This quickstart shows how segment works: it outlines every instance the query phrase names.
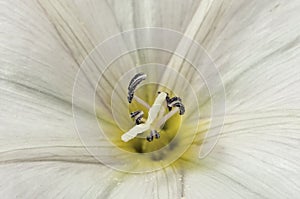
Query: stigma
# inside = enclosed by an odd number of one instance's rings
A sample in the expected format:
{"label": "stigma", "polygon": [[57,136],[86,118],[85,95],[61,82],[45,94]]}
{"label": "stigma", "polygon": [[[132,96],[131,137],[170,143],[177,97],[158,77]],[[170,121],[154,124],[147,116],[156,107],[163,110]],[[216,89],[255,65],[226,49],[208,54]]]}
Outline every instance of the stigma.
{"label": "stigma", "polygon": [[170,98],[168,93],[164,92],[159,92],[154,102],[151,107],[147,102],[135,95],[135,91],[140,83],[146,79],[147,75],[142,73],[138,73],[133,77],[129,83],[128,88],[128,94],[127,99],[130,104],[133,100],[145,107],[148,111],[148,117],[144,119],[144,112],[140,110],[135,111],[130,113],[130,117],[135,121],[135,126],[121,136],[122,141],[127,142],[133,139],[140,134],[148,133],[148,136],[144,136],[148,142],[152,142],[154,139],[158,139],[161,137],[160,132],[166,121],[176,114],[183,115],[185,112],[185,108],[182,102],[181,98],[175,96],[175,97]]}

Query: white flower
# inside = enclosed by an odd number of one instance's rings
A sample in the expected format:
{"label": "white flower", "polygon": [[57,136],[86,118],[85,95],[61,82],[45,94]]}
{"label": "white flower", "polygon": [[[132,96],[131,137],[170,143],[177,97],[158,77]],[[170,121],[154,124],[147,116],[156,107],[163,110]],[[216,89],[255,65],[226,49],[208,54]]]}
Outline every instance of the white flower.
{"label": "white flower", "polygon": [[[300,47],[300,29],[299,16],[300,2],[296,0],[270,1],[225,0],[173,1],[111,1],[92,0],[86,1],[36,0],[7,0],[0,3],[0,29],[0,122],[0,192],[2,198],[190,198],[298,198],[300,193]],[[138,136],[127,142],[122,141],[121,136],[135,125],[128,113],[142,106],[135,102],[128,106],[126,89],[132,76],[140,71],[146,74],[148,83],[137,88],[136,95],[151,105],[158,95],[157,91],[169,92],[172,97],[178,94],[186,108],[186,115],[170,117],[169,131],[177,144],[173,146],[162,131],[159,138],[149,142]],[[212,71],[211,59],[215,63],[224,84],[226,95],[226,112],[223,129],[221,123],[212,124],[211,113],[215,111],[214,119],[222,118],[223,90],[222,84],[214,83],[217,73]],[[199,158],[199,150],[205,145],[203,141],[205,134],[215,142],[218,135],[207,133],[222,127],[222,134],[212,151],[203,158]],[[114,60],[118,53],[144,45],[162,46],[166,49],[174,49],[175,53],[157,49],[137,49],[130,51]],[[201,52],[185,38],[193,40],[205,48]],[[205,85],[214,85],[211,94]],[[148,125],[161,126],[152,120]],[[204,75],[204,79],[200,79],[197,69]],[[179,41],[177,35],[184,35]],[[197,62],[196,66],[188,61]]]}

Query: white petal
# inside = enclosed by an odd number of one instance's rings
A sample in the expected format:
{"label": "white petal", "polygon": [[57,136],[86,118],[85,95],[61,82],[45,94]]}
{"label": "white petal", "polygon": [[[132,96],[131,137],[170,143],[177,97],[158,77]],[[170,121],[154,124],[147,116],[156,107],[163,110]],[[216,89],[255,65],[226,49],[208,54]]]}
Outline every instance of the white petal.
{"label": "white petal", "polygon": [[[38,94],[30,89],[24,90],[24,88],[10,87],[6,84],[6,89],[0,88],[1,109],[0,116],[1,123],[0,130],[0,175],[2,179],[0,186],[4,198],[13,198],[17,197],[28,198],[32,198],[41,196],[50,197],[73,197],[84,196],[88,198],[92,197],[96,197],[101,194],[103,190],[118,183],[115,179],[117,177],[112,170],[103,165],[90,154],[80,140],[75,128],[70,104],[61,102],[61,101],[43,94]],[[84,112],[81,124],[84,130],[83,134],[94,131],[92,123],[93,119],[91,115]],[[98,141],[98,146],[102,144],[100,136],[91,138]],[[109,148],[104,148],[109,151]]]}
{"label": "white petal", "polygon": [[[299,15],[298,9],[300,5],[298,1],[291,1],[284,3],[261,1],[250,2],[246,1],[233,1],[231,5],[228,1],[223,4],[213,3],[212,8],[208,10],[207,16],[199,27],[199,31],[194,38],[198,42],[205,48],[215,61],[219,71],[223,79],[226,92],[226,109],[229,114],[257,111],[262,112],[270,110],[287,111],[300,109],[300,75],[299,60],[300,48],[299,36],[300,26],[298,21]],[[207,95],[204,88],[200,83],[197,95],[201,97],[200,103],[201,109],[201,113],[208,117],[216,118],[208,114],[211,108],[216,109],[208,104],[213,101],[208,99],[222,100],[223,89],[222,85],[214,87],[215,89]],[[190,77],[192,85],[199,82],[199,78],[194,78],[188,63],[184,63],[180,68],[183,74]],[[206,76],[205,81],[212,83],[215,74],[211,76]],[[195,56],[194,61],[201,60],[202,56]],[[201,65],[209,71],[209,66]],[[175,64],[178,59],[171,59]],[[190,57],[191,51],[185,56]],[[218,124],[222,126],[222,119]],[[211,137],[218,137],[214,135],[208,135]],[[220,117],[225,115],[221,112]],[[196,120],[197,117],[190,116]],[[202,69],[205,75],[205,69]]]}
{"label": "white petal", "polygon": [[196,1],[188,0],[184,2],[177,0],[168,0],[159,2],[143,0],[139,1],[124,1],[120,2],[115,0],[108,1],[113,12],[114,12],[119,25],[122,31],[135,28],[152,27],[163,27],[176,30],[181,32],[185,32],[184,31],[192,18],[198,6],[201,1]]}
{"label": "white petal", "polygon": [[226,8],[213,24],[209,24],[210,27],[216,27],[206,39],[202,39],[200,32],[196,38],[208,51],[218,66],[224,81],[227,97],[227,107],[229,111],[240,111],[274,109],[292,109],[300,107],[299,99],[300,79],[299,80],[300,68],[296,66],[300,63],[299,55],[300,49],[299,30],[300,32],[299,13],[298,11],[300,6],[299,1],[286,1],[282,2],[276,1],[236,1],[231,6]]}
{"label": "white petal", "polygon": [[130,175],[116,186],[111,188],[112,189],[102,193],[101,198],[133,198],[133,199],[138,198],[152,199],[155,198],[164,198],[168,199],[175,198],[181,198],[182,193],[181,174],[177,169],[172,167],[169,167],[162,170],[151,173],[147,173],[140,175]]}
{"label": "white petal", "polygon": [[186,186],[187,198],[296,198],[300,192],[299,157],[300,122],[299,118],[300,102],[299,90],[300,86],[299,49],[299,1],[288,1],[284,3],[265,1],[237,1],[225,9],[207,27],[210,34],[205,38],[199,33],[196,37],[198,41],[204,45],[216,61],[225,83],[227,97],[226,102],[228,110],[224,126],[223,136],[209,156],[201,161],[198,167],[202,167],[201,171],[191,169],[191,173],[187,173]]}
{"label": "white petal", "polygon": [[300,192],[300,176],[299,172],[300,166],[299,160],[300,140],[299,128],[300,130],[300,114],[296,110],[293,113],[273,112],[263,113],[247,113],[228,116],[224,129],[223,135],[219,141],[213,152],[199,163],[200,170],[191,170],[187,173],[185,189],[189,197],[214,198],[239,198],[243,197],[250,198],[297,198]]}
{"label": "white petal", "polygon": [[1,2],[1,22],[0,27],[1,31],[0,44],[0,63],[1,67],[0,70],[1,88],[8,86],[29,88],[32,92],[41,93],[66,101],[71,102],[72,88],[76,73],[78,68],[71,54],[66,50],[64,45],[58,36],[55,30],[38,5],[33,1],[20,1],[9,1]]}
{"label": "white petal", "polygon": [[[16,161],[39,160],[59,160],[95,162],[92,156],[86,152],[85,148],[82,144],[76,131],[71,108],[71,104],[62,101],[44,94],[38,94],[34,91],[21,87],[17,87],[6,84],[1,84],[6,86],[6,89],[0,88],[1,99],[0,110],[1,108],[0,117],[1,121],[0,132],[0,153],[1,151],[0,161]],[[85,126],[86,131],[92,131],[91,120],[91,115],[85,113],[87,126]]]}
{"label": "white petal", "polygon": [[0,164],[0,175],[2,179],[0,183],[2,198],[37,198],[41,197],[50,198],[97,198],[107,187],[114,186],[118,183],[117,176],[114,171],[102,165],[92,164],[80,164],[64,162],[41,162],[37,161],[35,162],[27,162]]}
{"label": "white petal", "polygon": [[72,54],[78,63],[81,63],[91,50],[97,45],[105,39],[119,32],[116,22],[114,20],[113,14],[105,1],[97,1],[93,0],[88,2],[79,1],[73,2],[61,1],[55,0],[53,1],[38,1],[40,6],[46,15],[52,23],[52,24],[57,31],[57,33],[65,44],[68,49]]}
{"label": "white petal", "polygon": [[[22,87],[11,86],[8,84],[4,84],[6,89],[0,88],[1,107],[0,117],[1,122],[0,131],[0,175],[2,179],[0,185],[3,198],[31,198],[43,196],[50,197],[77,197],[86,193],[92,197],[96,197],[101,191],[100,187],[106,187],[116,183],[112,178],[107,178],[107,176],[113,177],[112,172],[95,160],[95,158],[86,151],[80,140],[74,127],[74,123],[71,111],[71,105],[49,96],[43,94],[39,94],[29,89],[26,90]],[[98,184],[97,190],[92,192],[88,192],[90,188]],[[84,129],[91,131],[89,124]],[[86,114],[87,125],[90,119]],[[111,179],[104,182],[103,179]]]}

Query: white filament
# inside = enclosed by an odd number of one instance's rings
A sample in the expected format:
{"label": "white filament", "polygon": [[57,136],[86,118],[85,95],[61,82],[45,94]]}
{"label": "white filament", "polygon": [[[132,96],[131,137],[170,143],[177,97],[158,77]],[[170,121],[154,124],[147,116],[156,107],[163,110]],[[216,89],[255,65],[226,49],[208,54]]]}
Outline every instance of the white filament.
{"label": "white filament", "polygon": [[156,128],[157,129],[161,128],[161,126],[175,114],[178,112],[179,112],[179,108],[178,107],[174,107],[176,108],[172,108],[174,109],[167,114],[161,119],[160,120],[157,125]]}
{"label": "white filament", "polygon": [[150,105],[146,102],[137,96],[136,95],[132,98],[134,99],[140,104],[144,106],[145,108],[149,110],[150,109]]}

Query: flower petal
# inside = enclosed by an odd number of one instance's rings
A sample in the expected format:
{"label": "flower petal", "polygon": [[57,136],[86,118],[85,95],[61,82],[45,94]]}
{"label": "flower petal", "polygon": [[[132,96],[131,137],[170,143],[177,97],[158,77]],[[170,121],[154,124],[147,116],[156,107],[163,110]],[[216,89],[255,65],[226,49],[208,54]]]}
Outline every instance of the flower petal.
{"label": "flower petal", "polygon": [[140,1],[126,1],[120,2],[117,0],[110,0],[109,3],[110,7],[114,13],[120,27],[122,31],[136,28],[153,27],[163,27],[168,29],[172,29],[180,32],[184,32],[187,26],[190,22],[196,11],[201,1],[197,0],[196,1],[190,0],[183,2],[179,0],[153,1],[142,0]]}
{"label": "flower petal", "polygon": [[[299,43],[299,2],[291,1],[284,3],[265,1],[233,1],[232,7],[227,7],[208,27],[209,34],[205,37],[199,33],[195,38],[203,44],[215,60],[224,80],[227,97],[226,101],[227,113],[222,136],[213,151],[195,167],[203,167],[199,170],[188,169],[192,172],[187,174],[185,189],[188,197],[205,198],[296,198],[300,192],[299,159],[300,120],[299,118],[300,102],[299,56],[300,52]],[[214,139],[214,135],[207,138]]]}
{"label": "flower petal", "polygon": [[[0,184],[1,192],[5,197],[10,198],[18,197],[29,198],[37,197],[43,195],[46,197],[67,197],[82,195],[88,198],[95,197],[101,193],[100,187],[105,187],[117,184],[113,177],[115,172],[103,165],[87,152],[86,148],[81,142],[74,126],[73,116],[71,110],[71,104],[67,103],[63,103],[59,100],[43,94],[39,94],[23,87],[12,86],[6,83],[4,88],[0,89],[1,102],[0,107],[0,118],[1,122],[0,131],[0,176],[3,178]],[[84,128],[86,132],[93,131],[91,123],[92,119],[90,114],[86,113],[83,118],[85,124]],[[98,184],[97,188],[92,191],[88,191]]]}
{"label": "flower petal", "polygon": [[215,148],[206,158],[201,160],[197,165],[198,169],[192,166],[186,176],[186,188],[187,197],[215,198],[219,197],[226,198],[239,198],[243,197],[250,198],[296,198],[300,192],[300,177],[299,173],[300,165],[299,161],[300,139],[299,128],[300,130],[300,115],[298,111],[286,112],[271,111],[273,112],[259,113],[252,112],[227,116],[223,134]]}
{"label": "flower petal", "polygon": [[[0,118],[2,122],[0,129],[0,153],[1,151],[0,161],[5,162],[40,160],[58,160],[91,162],[95,162],[92,156],[86,152],[85,148],[81,142],[74,126],[73,116],[71,110],[71,104],[62,101],[42,93],[38,94],[30,89],[26,89],[21,86],[18,87],[5,83],[6,89],[0,88],[1,99],[0,110]],[[86,130],[90,132],[91,128],[90,122],[92,115],[85,113],[85,119],[87,122]]]}
{"label": "flower petal", "polygon": [[112,189],[102,192],[101,198],[143,198],[147,199],[160,198],[164,198],[168,199],[175,198],[181,198],[182,194],[181,189],[182,191],[181,178],[181,173],[174,167],[169,167],[164,169],[150,173],[145,173],[141,175],[137,175],[131,174],[130,176],[126,176],[126,178],[116,186],[110,188]]}
{"label": "flower petal", "polygon": [[115,171],[109,169],[102,165],[94,164],[81,164],[61,162],[43,162],[35,161],[37,162],[32,162],[13,164],[0,164],[0,173],[2,180],[0,183],[1,192],[5,198],[37,198],[41,197],[52,198],[97,198],[106,187],[115,186],[118,182],[115,177]]}
{"label": "flower petal", "polygon": [[54,98],[58,98],[64,101],[71,102],[72,89],[75,76],[78,68],[71,54],[66,50],[64,45],[57,35],[52,25],[47,19],[37,4],[32,1],[16,1],[9,1],[1,2],[1,24],[0,51],[1,55],[0,60],[0,75],[1,81],[7,84],[18,87],[22,86],[38,93],[43,93],[46,95],[50,95]]}
{"label": "flower petal", "polygon": [[[225,1],[219,4],[216,1],[207,12],[207,16],[199,26],[199,32],[192,37],[204,47],[214,60],[223,79],[226,92],[226,109],[229,114],[246,112],[250,112],[254,110],[261,112],[271,110],[298,110],[300,107],[299,91],[300,85],[300,68],[298,67],[300,50],[299,34],[300,26],[298,19],[299,15],[298,9],[300,4],[295,1],[286,3],[254,1]],[[200,84],[197,95],[203,99],[200,102],[202,116],[213,118],[213,122],[217,117],[210,115],[209,103],[218,100],[222,100],[223,88],[221,85],[215,86],[213,90],[206,96],[204,84]],[[189,75],[193,71],[188,66],[189,62],[182,65],[177,65],[178,70],[183,74],[190,77],[192,85],[197,83],[200,79],[194,77],[196,73]],[[205,81],[215,84],[212,80],[216,73],[212,74],[205,75]],[[207,66],[203,65],[201,72],[206,74],[211,66],[207,64]],[[186,56],[190,57],[194,52],[191,45]],[[201,60],[202,56],[195,56],[194,60]],[[177,58],[172,58],[175,67]],[[224,116],[224,113],[220,112],[219,117]],[[216,138],[215,134],[209,136]],[[219,125],[223,124],[220,120]]]}
{"label": "flower petal", "polygon": [[225,86],[227,97],[227,107],[228,111],[240,111],[274,109],[281,108],[291,109],[300,107],[299,101],[300,81],[299,77],[300,69],[297,65],[299,64],[300,44],[299,30],[300,32],[299,13],[300,4],[299,1],[288,1],[284,2],[272,1],[234,1],[230,6],[223,8],[223,12],[219,13],[215,21],[207,26],[210,32],[209,37],[203,38],[200,32],[195,39],[204,46],[215,61],[222,76]]}
{"label": "flower petal", "polygon": [[94,48],[101,42],[105,39],[119,32],[117,25],[114,19],[113,13],[111,12],[109,7],[105,1],[97,1],[93,0],[88,2],[78,1],[74,2],[68,1],[63,1],[53,0],[51,1],[38,1],[41,7],[52,24],[56,30],[61,39],[65,44],[68,49],[72,54],[75,60],[80,64],[90,52]]}

